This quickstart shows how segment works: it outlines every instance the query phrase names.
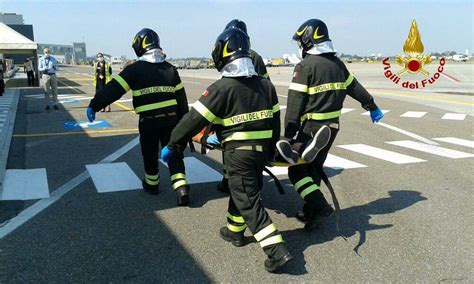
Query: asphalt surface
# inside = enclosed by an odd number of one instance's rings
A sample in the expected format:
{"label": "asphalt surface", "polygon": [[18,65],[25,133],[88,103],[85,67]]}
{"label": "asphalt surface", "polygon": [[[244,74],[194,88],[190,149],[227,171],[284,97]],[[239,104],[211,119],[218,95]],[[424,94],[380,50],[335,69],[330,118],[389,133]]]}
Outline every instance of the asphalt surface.
{"label": "asphalt surface", "polygon": [[[98,193],[91,179],[87,178],[36,215],[0,240],[0,282],[12,283],[37,282],[347,282],[473,282],[473,241],[473,158],[452,159],[397,146],[385,142],[415,139],[371,122],[357,102],[348,97],[344,107],[354,109],[341,117],[341,130],[330,153],[368,166],[363,168],[340,170],[327,169],[341,205],[340,233],[336,229],[334,216],[330,217],[317,232],[307,233],[294,217],[303,202],[290,186],[285,186],[286,195],[278,195],[272,181],[267,178],[263,191],[263,201],[295,259],[279,274],[269,274],[263,269],[264,254],[254,241],[240,249],[219,239],[218,229],[226,224],[227,196],[215,190],[216,182],[192,185],[191,206],[183,208],[177,208],[166,168],[161,164],[161,193],[152,197],[140,190]],[[97,113],[97,120],[106,119],[113,127],[103,130],[65,131],[62,124],[66,121],[84,120],[88,99],[80,100],[78,104],[63,104],[58,111],[44,111],[43,100],[35,95],[42,94],[41,88],[22,88],[7,168],[12,169],[46,168],[51,196],[66,184],[86,171],[85,165],[97,163],[137,137],[138,116],[129,111],[131,103],[126,101],[113,105],[111,113]],[[435,107],[427,105],[422,100],[410,102],[373,93],[379,106],[389,110],[382,122],[427,138],[450,137],[473,140],[473,118],[471,113],[462,121],[441,119],[454,102],[442,101]],[[62,67],[60,93],[85,98],[93,96],[89,69],[78,67]],[[420,163],[396,164],[357,153],[337,146],[350,144],[364,144],[426,160]],[[16,216],[41,201],[0,201],[0,231],[17,221]],[[182,75],[190,103],[195,101],[213,80],[186,76]],[[136,146],[114,161],[127,163],[140,179],[144,174],[140,149]],[[220,154],[212,150],[207,156],[189,153],[212,168],[221,171]],[[443,147],[473,154],[473,148],[438,142]],[[428,112],[421,118],[406,118],[399,116],[407,111]],[[281,105],[286,105],[287,87],[277,85]],[[288,184],[287,176],[279,176],[282,184]],[[322,186],[326,198],[331,201],[326,188]],[[123,99],[131,99],[128,93]]]}

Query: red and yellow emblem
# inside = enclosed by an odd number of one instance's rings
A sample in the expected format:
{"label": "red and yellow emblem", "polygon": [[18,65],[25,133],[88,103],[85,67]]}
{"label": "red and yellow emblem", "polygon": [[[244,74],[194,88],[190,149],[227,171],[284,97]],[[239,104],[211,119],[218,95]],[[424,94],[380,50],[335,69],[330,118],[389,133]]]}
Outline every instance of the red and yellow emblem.
{"label": "red and yellow emblem", "polygon": [[398,76],[402,75],[407,72],[414,74],[417,73],[421,73],[427,76],[430,73],[422,67],[431,63],[430,55],[422,55],[424,48],[423,44],[421,40],[421,36],[418,30],[417,24],[415,20],[413,20],[407,39],[404,45],[403,50],[407,56],[401,55],[396,55],[396,62],[405,68],[397,73]]}

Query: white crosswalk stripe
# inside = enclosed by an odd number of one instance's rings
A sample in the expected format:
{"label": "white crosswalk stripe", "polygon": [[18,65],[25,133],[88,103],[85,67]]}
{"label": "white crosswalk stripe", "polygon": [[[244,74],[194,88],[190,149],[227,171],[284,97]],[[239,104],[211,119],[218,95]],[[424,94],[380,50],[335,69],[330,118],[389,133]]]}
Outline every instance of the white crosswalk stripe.
{"label": "white crosswalk stripe", "polygon": [[43,169],[29,169],[25,170],[19,169],[7,169],[5,173],[3,191],[0,200],[27,200],[40,199],[49,197],[49,192],[46,169],[42,168]]}
{"label": "white crosswalk stripe", "polygon": [[[383,114],[385,114],[391,111],[389,110],[381,110]],[[366,116],[370,115],[370,111],[368,111],[361,114],[362,115],[368,115]]]}
{"label": "white crosswalk stripe", "polygon": [[444,137],[440,138],[433,138],[433,140],[435,140],[448,143],[464,146],[472,148],[474,148],[474,141],[461,139],[460,138],[450,137]]}
{"label": "white crosswalk stripe", "polygon": [[466,116],[466,114],[454,113],[446,113],[442,118],[442,119],[447,120],[464,120]]}
{"label": "white crosswalk stripe", "polygon": [[399,117],[414,118],[420,118],[427,114],[427,112],[410,111],[408,111],[406,112]]}
{"label": "white crosswalk stripe", "polygon": [[347,159],[343,158],[330,154],[328,154],[327,158],[324,165],[326,167],[332,168],[338,170],[343,169],[343,170],[347,169],[360,168],[368,167],[367,166],[356,162],[351,161]]}
{"label": "white crosswalk stripe", "polygon": [[445,148],[439,146],[426,144],[419,142],[407,140],[402,140],[404,141],[399,141],[385,142],[389,144],[407,148],[436,155],[440,156],[454,159],[463,158],[474,157],[474,155],[472,154],[454,150]]}
{"label": "white crosswalk stripe", "polygon": [[[188,183],[190,184],[205,183],[219,181],[222,179],[222,174],[221,174],[198,159],[194,157],[185,157],[184,160],[186,171],[186,178]],[[160,160],[166,167],[168,165]]]}
{"label": "white crosswalk stripe", "polygon": [[391,151],[363,144],[351,144],[347,145],[338,145],[338,147],[355,152],[386,161],[397,164],[405,164],[412,163],[425,162],[425,160],[420,159],[406,155]]}
{"label": "white crosswalk stripe", "polygon": [[96,188],[99,193],[120,191],[140,189],[142,188],[141,180],[140,180],[129,166],[124,162],[119,163],[108,163],[89,165],[85,165],[93,181]]}
{"label": "white crosswalk stripe", "polygon": [[342,114],[344,114],[355,110],[356,109],[348,108],[342,108],[341,111]]}

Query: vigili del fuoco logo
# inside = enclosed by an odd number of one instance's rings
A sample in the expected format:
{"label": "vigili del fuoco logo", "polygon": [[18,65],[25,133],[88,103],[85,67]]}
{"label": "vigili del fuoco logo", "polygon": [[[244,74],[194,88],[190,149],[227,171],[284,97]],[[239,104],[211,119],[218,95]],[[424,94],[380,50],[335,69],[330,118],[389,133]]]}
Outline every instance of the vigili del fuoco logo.
{"label": "vigili del fuoco logo", "polygon": [[403,50],[406,55],[396,55],[396,63],[404,68],[396,73],[391,69],[390,59],[388,57],[383,60],[384,70],[385,77],[390,80],[395,84],[399,84],[402,77],[406,77],[406,75],[420,73],[426,76],[427,78],[420,81],[414,81],[406,80],[401,83],[402,88],[415,89],[419,89],[435,83],[440,76],[444,69],[445,62],[445,58],[441,58],[439,61],[439,65],[435,73],[432,76],[424,67],[432,63],[430,55],[426,54],[423,55],[424,48],[418,28],[415,20],[413,20],[408,36],[403,47]]}

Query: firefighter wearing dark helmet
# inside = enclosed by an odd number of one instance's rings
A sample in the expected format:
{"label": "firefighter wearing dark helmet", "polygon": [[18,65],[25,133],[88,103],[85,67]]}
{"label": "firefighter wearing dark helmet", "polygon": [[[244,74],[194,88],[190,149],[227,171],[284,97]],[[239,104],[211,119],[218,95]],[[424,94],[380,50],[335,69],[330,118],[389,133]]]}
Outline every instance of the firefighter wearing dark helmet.
{"label": "firefighter wearing dark helmet", "polygon": [[[257,74],[265,78],[270,79],[269,75],[264,62],[261,56],[256,52],[252,49],[250,49],[250,57],[252,61],[255,70]],[[248,36],[246,23],[241,20],[237,19],[233,19],[225,27],[224,31],[228,29],[235,28],[239,29],[245,33]],[[225,165],[223,168],[224,173],[223,177],[222,182],[217,185],[218,190],[225,193],[229,193],[228,182],[228,175]]]}
{"label": "firefighter wearing dark helmet", "polygon": [[[150,29],[145,28],[138,32],[134,38],[132,46],[138,58],[136,62],[129,65],[109,83],[97,93],[90,103],[87,114],[90,121],[95,120],[95,112],[117,100],[130,90],[132,91],[134,111],[139,115],[139,126],[141,150],[144,162],[145,174],[143,181],[143,189],[151,194],[157,194],[160,180],[158,163],[159,157],[159,144],[163,147],[168,144],[171,132],[183,115],[188,112],[188,106],[187,99],[183,84],[175,67],[169,63],[165,61],[165,56],[160,45],[160,40],[157,33]],[[176,192],[178,206],[187,205],[189,201],[189,188],[186,178],[182,152],[184,148],[185,142],[169,162],[169,168],[171,179],[171,186]]]}
{"label": "firefighter wearing dark helmet", "polygon": [[384,115],[374,102],[373,98],[367,91],[349,72],[346,67],[335,55],[335,49],[329,37],[327,26],[322,20],[312,19],[303,23],[294,34],[293,38],[299,46],[303,60],[295,66],[292,81],[289,87],[287,107],[284,124],[284,135],[287,142],[292,140],[294,150],[300,152],[296,145],[304,147],[322,129],[330,128],[330,136],[311,163],[290,166],[288,172],[289,178],[295,189],[304,201],[303,212],[297,215],[300,220],[306,223],[305,229],[311,230],[317,227],[319,222],[333,212],[332,208],[327,202],[320,190],[322,167],[339,129],[339,118],[346,94],[360,102],[363,108],[370,111],[373,122],[378,122]]}
{"label": "firefighter wearing dark helmet", "polygon": [[250,58],[250,43],[247,35],[239,29],[232,28],[224,31],[217,39],[212,54],[216,69],[221,72],[222,78],[209,86],[188,114],[184,116],[172,133],[168,147],[162,150],[162,156],[165,160],[174,155],[174,150],[181,144],[199,132],[205,126],[212,122],[218,140],[222,143],[224,150],[224,159],[228,170],[230,194],[227,216],[227,226],[220,229],[220,237],[236,246],[244,245],[244,231],[248,227],[268,257],[264,264],[267,271],[274,272],[293,258],[283,244],[283,238],[270,218],[261,201],[262,173],[264,167],[270,158],[274,143],[278,140],[280,131],[280,113],[277,95],[274,87],[270,81],[256,74]]}

